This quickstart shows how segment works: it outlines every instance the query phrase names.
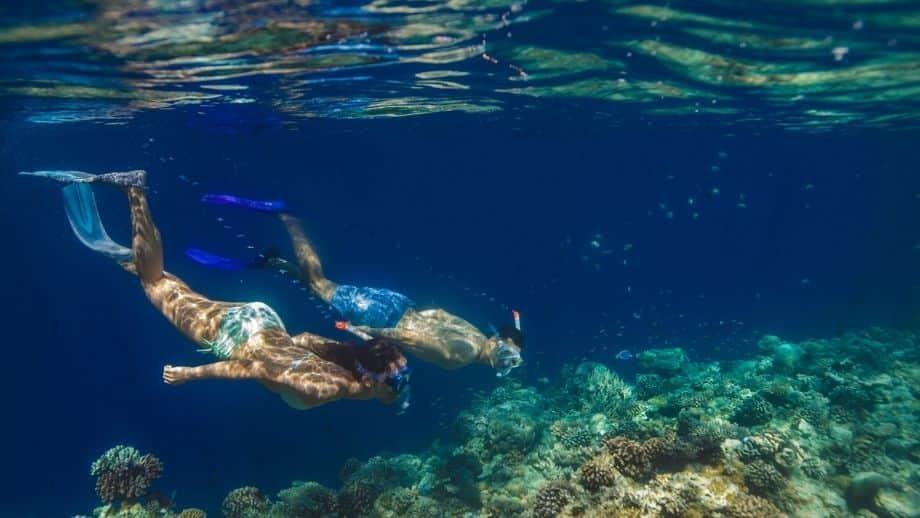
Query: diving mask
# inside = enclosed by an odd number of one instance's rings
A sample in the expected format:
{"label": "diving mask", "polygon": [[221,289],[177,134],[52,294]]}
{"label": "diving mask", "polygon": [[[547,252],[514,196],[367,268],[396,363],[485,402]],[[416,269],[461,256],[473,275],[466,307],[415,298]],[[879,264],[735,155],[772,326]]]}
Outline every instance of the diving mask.
{"label": "diving mask", "polygon": [[410,387],[409,383],[412,370],[411,367],[403,366],[399,370],[392,374],[377,374],[370,371],[363,366],[360,361],[356,361],[356,369],[359,374],[368,376],[376,382],[385,384],[393,390],[396,395],[395,403],[398,405],[398,414],[402,414],[409,406]]}
{"label": "diving mask", "polygon": [[520,366],[524,362],[518,349],[511,346],[503,340],[499,339],[496,347],[492,354],[492,366],[497,369],[497,377],[503,377],[510,373],[511,370]]}
{"label": "diving mask", "polygon": [[386,382],[394,391],[397,396],[395,402],[398,408],[397,414],[402,414],[407,410],[410,404],[410,389],[409,382],[412,370],[409,366],[405,366],[395,373],[387,377]]}

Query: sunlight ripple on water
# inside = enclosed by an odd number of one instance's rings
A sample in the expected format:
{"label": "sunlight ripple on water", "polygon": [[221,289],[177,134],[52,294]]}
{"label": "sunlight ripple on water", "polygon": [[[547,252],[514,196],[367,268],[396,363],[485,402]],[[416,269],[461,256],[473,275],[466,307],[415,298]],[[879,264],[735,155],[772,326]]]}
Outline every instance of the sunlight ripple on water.
{"label": "sunlight ripple on water", "polygon": [[615,122],[633,114],[674,125],[697,125],[706,122],[777,126],[816,132],[843,125],[914,126],[920,97],[920,8],[907,2],[809,0],[790,10],[785,0],[771,0],[745,9],[725,0],[679,1],[664,6],[623,1],[591,2],[436,1],[416,2],[381,0],[340,8],[329,2],[172,2],[137,0],[76,3],[69,16],[26,21],[6,16],[0,24],[0,97],[17,101],[22,116],[35,123],[62,123],[85,120],[119,124],[139,111],[167,109],[179,106],[259,102],[290,119],[310,117],[347,118],[401,117],[451,111],[473,113],[534,109],[534,102],[584,103]]}

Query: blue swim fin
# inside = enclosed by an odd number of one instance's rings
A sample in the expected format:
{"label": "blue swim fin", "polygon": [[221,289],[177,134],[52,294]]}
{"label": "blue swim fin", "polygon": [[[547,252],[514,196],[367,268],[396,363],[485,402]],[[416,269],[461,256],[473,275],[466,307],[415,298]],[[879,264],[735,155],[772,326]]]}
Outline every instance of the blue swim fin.
{"label": "blue swim fin", "polygon": [[90,183],[95,175],[89,173],[78,171],[50,170],[41,171],[19,172],[18,175],[40,177],[67,183]]}
{"label": "blue swim fin", "polygon": [[276,200],[258,200],[240,197],[239,196],[224,194],[206,194],[202,196],[202,202],[214,205],[220,205],[240,207],[260,212],[275,213],[284,212],[288,210],[288,206],[284,201]]}
{"label": "blue swim fin", "polygon": [[188,248],[185,253],[188,258],[197,263],[208,267],[228,271],[237,271],[254,268],[259,266],[255,261],[246,261],[220,256],[204,250],[196,248]]}
{"label": "blue swim fin", "polygon": [[64,187],[63,192],[65,210],[72,229],[77,238],[87,247],[112,259],[119,262],[129,261],[133,259],[133,254],[132,250],[113,241],[107,233],[101,220],[92,189],[87,183],[75,183]]}
{"label": "blue swim fin", "polygon": [[137,170],[105,173],[101,174],[94,174],[78,171],[52,170],[44,170],[42,171],[19,172],[18,175],[39,177],[46,178],[60,182],[73,184],[88,183],[102,183],[125,187],[135,187],[144,188],[146,185],[146,172],[142,170]]}
{"label": "blue swim fin", "polygon": [[193,261],[204,266],[227,271],[237,271],[249,269],[255,269],[266,268],[273,265],[272,261],[280,258],[279,252],[274,247],[270,247],[253,259],[249,260],[244,260],[226,257],[215,254],[202,249],[192,247],[186,250],[185,255]]}

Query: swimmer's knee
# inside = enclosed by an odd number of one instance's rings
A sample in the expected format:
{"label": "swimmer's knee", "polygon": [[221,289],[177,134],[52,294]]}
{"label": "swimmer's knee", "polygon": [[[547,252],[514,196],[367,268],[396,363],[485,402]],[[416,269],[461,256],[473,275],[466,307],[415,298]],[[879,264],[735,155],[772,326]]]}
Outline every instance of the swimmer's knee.
{"label": "swimmer's knee", "polygon": [[311,288],[315,294],[325,302],[329,303],[332,299],[338,286],[337,284],[324,278],[316,279],[311,278],[310,281]]}

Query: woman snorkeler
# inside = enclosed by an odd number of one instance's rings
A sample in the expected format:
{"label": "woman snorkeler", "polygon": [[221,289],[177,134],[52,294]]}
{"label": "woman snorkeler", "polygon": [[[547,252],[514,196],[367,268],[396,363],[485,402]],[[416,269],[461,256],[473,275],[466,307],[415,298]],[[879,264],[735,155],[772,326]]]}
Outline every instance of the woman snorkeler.
{"label": "woman snorkeler", "polygon": [[[341,399],[376,399],[385,403],[398,402],[403,409],[408,403],[408,371],[405,358],[398,347],[383,340],[373,340],[361,348],[307,333],[290,336],[277,314],[267,305],[260,303],[233,303],[213,301],[194,291],[178,278],[164,271],[161,237],[152,220],[144,190],[146,175],[144,171],[116,172],[97,175],[72,171],[41,171],[22,174],[49,178],[72,184],[64,188],[66,210],[74,232],[85,245],[115,260],[138,277],[148,298],[184,336],[218,358],[217,362],[194,367],[165,365],[162,380],[171,385],[179,385],[188,381],[209,379],[254,380],[281,396],[293,408],[306,409]],[[109,239],[99,217],[90,183],[102,183],[121,187],[129,199],[133,237],[131,250]]]}
{"label": "woman snorkeler", "polygon": [[491,365],[501,377],[522,364],[521,351],[524,342],[518,315],[515,311],[515,325],[506,325],[491,337],[486,335],[469,322],[441,309],[416,310],[409,298],[399,293],[384,289],[336,284],[325,277],[319,256],[307,238],[299,220],[288,212],[286,204],[280,201],[263,201],[222,194],[206,194],[202,201],[211,204],[241,207],[256,211],[276,214],[285,225],[293,245],[298,267],[273,253],[249,263],[221,257],[199,249],[190,249],[186,254],[192,259],[204,265],[225,269],[239,269],[270,266],[297,276],[307,283],[315,294],[335,309],[343,319],[336,326],[364,338],[384,338],[396,342],[406,351],[423,360],[431,362],[445,369],[455,369],[475,363]]}

